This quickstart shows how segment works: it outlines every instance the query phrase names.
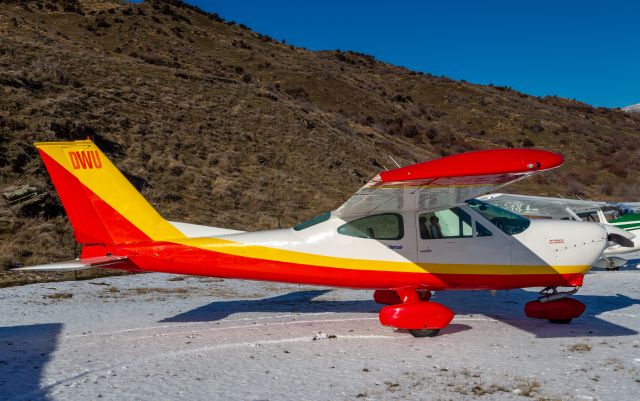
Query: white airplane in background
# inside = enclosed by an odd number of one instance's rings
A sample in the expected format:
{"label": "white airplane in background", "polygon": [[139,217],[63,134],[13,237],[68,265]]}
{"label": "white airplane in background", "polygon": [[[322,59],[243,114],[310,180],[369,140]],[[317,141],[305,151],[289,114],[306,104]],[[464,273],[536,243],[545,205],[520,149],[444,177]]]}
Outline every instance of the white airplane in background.
{"label": "white airplane in background", "polygon": [[613,270],[617,270],[623,265],[627,263],[626,259],[616,256],[640,250],[640,214],[637,213],[640,203],[636,202],[615,203],[585,200],[535,196],[498,193],[494,193],[478,197],[480,199],[495,205],[532,218],[547,219],[556,219],[599,222],[604,225],[614,226],[622,229],[635,236],[628,238],[634,243],[627,246],[622,246],[618,243],[610,243],[603,253],[603,257],[596,262],[593,266]]}

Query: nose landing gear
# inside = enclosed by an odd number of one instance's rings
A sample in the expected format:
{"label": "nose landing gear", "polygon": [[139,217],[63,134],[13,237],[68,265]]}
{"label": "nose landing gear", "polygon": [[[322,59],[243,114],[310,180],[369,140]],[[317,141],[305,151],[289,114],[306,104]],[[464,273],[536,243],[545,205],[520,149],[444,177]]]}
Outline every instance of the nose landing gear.
{"label": "nose landing gear", "polygon": [[[440,330],[448,325],[453,318],[454,313],[445,306],[435,302],[428,301],[431,295],[429,291],[418,291],[414,288],[405,288],[396,290],[375,291],[374,298],[377,302],[384,303],[379,301],[393,301],[397,300],[402,303],[393,304],[383,307],[379,314],[379,318],[382,325],[394,327],[400,329],[406,329],[415,337],[432,337],[438,334]],[[392,296],[391,291],[396,295]]]}
{"label": "nose landing gear", "polygon": [[558,292],[556,287],[548,287],[541,291],[538,300],[529,302],[525,306],[525,315],[531,318],[546,319],[551,323],[560,324],[566,324],[570,323],[572,319],[580,316],[586,308],[585,304],[568,296],[575,294],[580,287],[576,287],[572,290],[564,292]]}

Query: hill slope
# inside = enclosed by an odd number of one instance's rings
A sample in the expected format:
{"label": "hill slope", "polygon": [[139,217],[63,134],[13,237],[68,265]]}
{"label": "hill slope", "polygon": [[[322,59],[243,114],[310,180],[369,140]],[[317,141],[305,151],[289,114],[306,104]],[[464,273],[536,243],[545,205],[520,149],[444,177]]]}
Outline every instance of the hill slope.
{"label": "hill slope", "polygon": [[640,113],[640,104],[635,104],[633,105],[632,105],[621,108],[623,111],[631,113]]}
{"label": "hill slope", "polygon": [[477,85],[419,73],[376,61],[373,57],[350,52],[330,51],[313,52],[287,45],[176,1],[153,1],[136,5],[110,1],[19,1],[0,2],[0,190],[6,195],[0,213],[0,265],[5,267],[70,258],[73,247],[72,232],[31,142],[76,139],[90,135],[166,218],[229,228],[260,229],[284,226],[336,207],[384,165],[391,165],[388,155],[405,164],[468,150],[513,146],[534,146],[564,152],[568,163],[560,170],[520,184],[515,190],[523,192],[637,199],[640,194],[635,168],[640,160],[640,117],[617,110],[603,109],[556,97],[536,98],[502,87]]}

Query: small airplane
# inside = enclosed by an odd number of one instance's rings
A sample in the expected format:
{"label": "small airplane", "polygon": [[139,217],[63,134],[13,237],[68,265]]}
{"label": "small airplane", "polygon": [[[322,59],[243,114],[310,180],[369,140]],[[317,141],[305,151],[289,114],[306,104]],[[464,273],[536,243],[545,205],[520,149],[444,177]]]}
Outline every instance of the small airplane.
{"label": "small airplane", "polygon": [[[554,152],[529,149],[504,149],[469,152],[381,172],[338,208],[287,229],[249,232],[167,221],[156,211],[105,156],[91,140],[70,142],[35,143],[71,222],[77,242],[82,245],[81,257],[71,261],[13,269],[19,271],[59,271],[103,267],[139,272],[155,272],[269,281],[374,290],[374,301],[385,305],[378,314],[382,325],[407,330],[416,337],[434,336],[453,319],[454,313],[444,305],[430,301],[431,291],[450,290],[497,290],[527,287],[544,287],[538,298],[525,306],[526,316],[566,324],[583,313],[585,305],[571,297],[583,284],[583,277],[611,240],[627,246],[632,235],[618,228],[591,222],[552,220],[533,220],[474,198],[513,182],[561,165],[564,157]],[[567,291],[558,291],[557,287],[574,287]]]}
{"label": "small airplane", "polygon": [[586,200],[499,193],[493,193],[478,197],[482,200],[492,204],[532,218],[539,218],[584,221],[593,221],[623,229],[634,235],[633,244],[628,246],[622,246],[617,243],[612,243],[605,249],[601,258],[594,263],[595,267],[603,268],[609,270],[617,270],[622,266],[627,263],[626,259],[616,256],[640,250],[640,214],[636,213],[639,204],[632,202],[607,202]]}

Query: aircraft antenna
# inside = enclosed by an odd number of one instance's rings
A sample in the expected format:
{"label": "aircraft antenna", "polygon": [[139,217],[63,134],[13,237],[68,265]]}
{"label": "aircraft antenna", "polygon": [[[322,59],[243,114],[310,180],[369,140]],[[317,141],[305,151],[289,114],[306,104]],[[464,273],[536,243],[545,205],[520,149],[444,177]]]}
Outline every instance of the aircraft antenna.
{"label": "aircraft antenna", "polygon": [[391,155],[388,155],[388,156],[398,168],[402,168],[401,167]]}

